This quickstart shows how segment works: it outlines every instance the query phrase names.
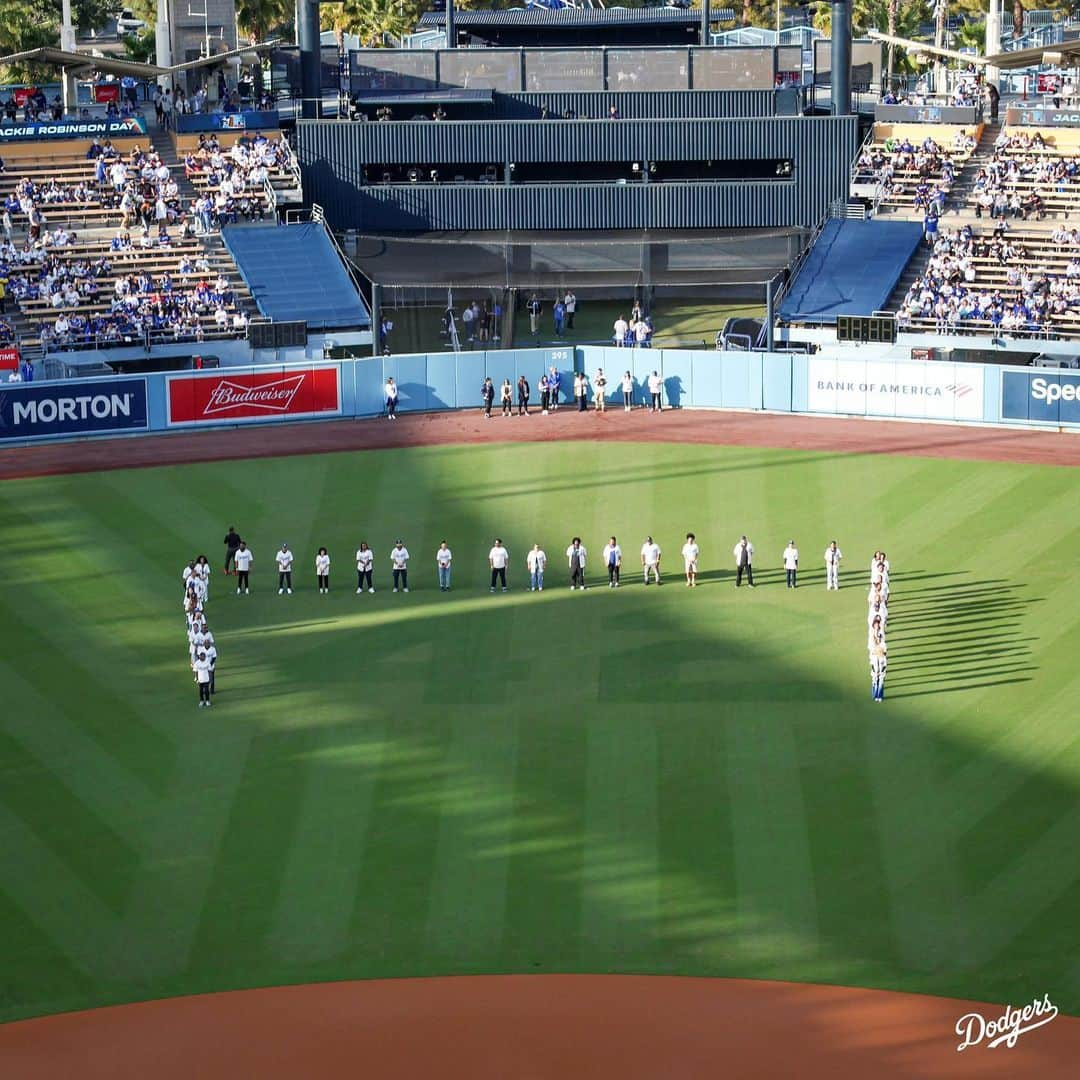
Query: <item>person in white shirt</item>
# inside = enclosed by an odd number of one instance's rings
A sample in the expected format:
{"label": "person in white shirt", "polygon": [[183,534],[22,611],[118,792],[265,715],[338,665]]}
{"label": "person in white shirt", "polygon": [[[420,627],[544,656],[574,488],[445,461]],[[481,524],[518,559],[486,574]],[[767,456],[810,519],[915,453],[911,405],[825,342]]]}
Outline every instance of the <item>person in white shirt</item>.
{"label": "person in white shirt", "polygon": [[208,558],[205,554],[201,554],[196,561],[194,570],[201,583],[204,603],[208,600],[209,584],[211,569]]}
{"label": "person in white shirt", "polygon": [[21,372],[19,368],[14,368],[9,374],[7,382],[12,383],[19,383],[23,381]]}
{"label": "person in white shirt", "polygon": [[205,652],[201,651],[197,654],[193,667],[195,679],[198,686],[199,698],[198,707],[210,707],[212,703],[210,699],[210,685],[211,679],[209,662],[206,657]]}
{"label": "person in white shirt", "polygon": [[399,584],[403,592],[409,592],[407,581],[407,564],[410,556],[402,541],[398,538],[390,555],[392,564],[393,580],[393,592],[399,592]]}
{"label": "person in white shirt", "polygon": [[234,562],[237,578],[237,596],[243,590],[245,594],[249,594],[249,573],[253,560],[253,554],[242,540],[234,556]]}
{"label": "person in white shirt", "polygon": [[842,554],[838,548],[837,541],[833,539],[825,551],[824,556],[827,574],[827,590],[838,590],[838,572]]}
{"label": "person in white shirt", "polygon": [[276,557],[279,573],[279,585],[278,594],[282,595],[284,591],[292,595],[292,585],[291,578],[293,559],[293,555],[289,549],[287,544],[283,543],[281,549],[277,552]]}
{"label": "person in white shirt", "polygon": [[687,533],[685,543],[682,549],[682,554],[684,561],[684,567],[686,575],[686,583],[688,587],[696,587],[696,580],[700,550],[694,533]]}
{"label": "person in white shirt", "polygon": [[388,377],[384,390],[386,401],[386,409],[387,417],[392,420],[396,420],[396,412],[398,401],[398,389],[393,377]]}
{"label": "person in white shirt", "polygon": [[875,551],[870,564],[870,570],[872,579],[878,567],[879,562],[884,564],[885,573],[888,574],[890,567],[889,561],[886,556],[885,552],[881,551]]}
{"label": "person in white shirt", "polygon": [[621,383],[623,399],[624,412],[631,412],[633,403],[634,381],[630,371],[625,371]]}
{"label": "person in white shirt", "polygon": [[502,591],[506,592],[508,588],[507,584],[506,571],[509,559],[509,553],[500,539],[496,538],[493,546],[489,552],[489,566],[491,570],[491,586],[490,590],[493,594],[496,590],[496,582],[501,582]]}
{"label": "person in white shirt", "polygon": [[204,650],[206,639],[204,628],[205,624],[196,619],[192,621],[188,632],[190,661],[193,671],[195,661],[199,652]]}
{"label": "person in white shirt", "polygon": [[326,547],[319,547],[315,560],[315,566],[320,594],[328,594],[329,590],[329,580],[330,558]]}
{"label": "person in white shirt", "polygon": [[613,333],[614,343],[616,347],[624,347],[625,343],[625,339],[629,326],[627,321],[621,314],[615,321],[613,325]]}
{"label": "person in white shirt", "polygon": [[888,613],[887,606],[880,595],[870,602],[867,618],[868,627],[872,626],[875,619],[879,619],[883,630],[887,625]]}
{"label": "person in white shirt", "polygon": [[609,574],[609,588],[619,587],[621,569],[622,555],[621,548],[618,544],[615,536],[611,536],[602,553],[603,560]]}
{"label": "person in white shirt", "polygon": [[366,588],[369,593],[375,593],[372,580],[373,554],[366,542],[361,542],[360,546],[356,553],[357,575],[358,585],[356,591],[359,595]]}
{"label": "person in white shirt", "polygon": [[191,560],[185,567],[182,573],[182,578],[185,594],[187,593],[189,585],[196,572],[196,560]]}
{"label": "person in white shirt", "polygon": [[783,565],[786,572],[786,580],[787,588],[797,588],[797,574],[799,554],[797,548],[793,539],[792,539],[784,550],[782,556]]}
{"label": "person in white shirt", "polygon": [[663,412],[662,401],[662,380],[657,371],[653,371],[648,377],[648,384],[651,401],[650,407],[650,411],[657,412]]}
{"label": "person in white shirt", "polygon": [[579,537],[574,537],[566,552],[570,573],[570,590],[579,589],[583,592],[586,588],[585,581],[585,572],[587,553]]}
{"label": "person in white shirt", "polygon": [[870,669],[872,688],[872,700],[879,701],[884,701],[884,689],[887,666],[887,647],[883,639],[875,643],[869,650]]}
{"label": "person in white shirt", "polygon": [[889,574],[884,560],[882,558],[873,570],[871,580],[872,586],[880,589],[883,596],[887,601],[890,592],[889,579]]}
{"label": "person in white shirt", "polygon": [[204,640],[204,651],[205,659],[209,666],[209,694],[213,696],[216,692],[216,664],[218,656],[217,650],[213,641],[212,634]]}
{"label": "person in white shirt", "polygon": [[436,553],[436,557],[439,585],[441,591],[450,591],[452,553],[444,539]]}
{"label": "person in white shirt", "polygon": [[646,586],[650,583],[650,574],[658,586],[661,582],[660,573],[660,565],[662,554],[660,546],[654,542],[652,537],[648,536],[641,549],[641,562],[643,569],[644,582]]}
{"label": "person in white shirt", "polygon": [[744,534],[735,546],[733,552],[736,568],[736,587],[740,586],[744,572],[747,576],[749,588],[754,588],[753,576],[752,572],[753,546]]}
{"label": "person in white shirt", "polygon": [[526,563],[530,579],[529,591],[543,591],[544,583],[544,574],[546,567],[546,554],[540,547],[539,543],[534,543],[533,547],[527,554]]}

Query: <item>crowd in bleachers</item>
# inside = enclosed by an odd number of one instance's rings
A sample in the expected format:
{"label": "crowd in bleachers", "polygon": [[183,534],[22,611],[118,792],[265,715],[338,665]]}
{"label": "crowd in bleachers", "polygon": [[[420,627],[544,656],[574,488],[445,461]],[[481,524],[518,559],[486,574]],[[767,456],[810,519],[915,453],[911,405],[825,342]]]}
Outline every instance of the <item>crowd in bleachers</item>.
{"label": "crowd in bleachers", "polygon": [[929,136],[917,143],[906,137],[898,139],[890,138],[875,143],[862,152],[857,163],[858,174],[873,176],[881,188],[883,203],[908,203],[918,210],[932,210],[940,216],[948,201],[959,170],[975,146],[975,138],[961,129],[954,138],[951,148],[946,148]]}
{"label": "crowd in bleachers", "polygon": [[271,176],[287,167],[290,155],[286,144],[280,139],[270,139],[260,133],[251,138],[237,140],[230,148],[223,148],[215,135],[200,135],[198,147],[185,156],[185,173],[201,193],[193,212],[207,232],[213,223],[218,226],[243,218],[257,221],[266,211],[264,187]]}
{"label": "crowd in bleachers", "polygon": [[991,234],[975,233],[970,224],[954,231],[945,230],[936,240],[926,271],[914,281],[900,307],[898,318],[900,327],[911,326],[913,321],[932,320],[939,332],[953,331],[959,324],[972,323],[1003,331],[1039,331],[1047,328],[1053,321],[1076,318],[1080,313],[1080,231],[1062,228],[1053,234],[1053,243],[1060,252],[1034,249],[1035,239],[1010,237],[1007,223],[1002,222]]}

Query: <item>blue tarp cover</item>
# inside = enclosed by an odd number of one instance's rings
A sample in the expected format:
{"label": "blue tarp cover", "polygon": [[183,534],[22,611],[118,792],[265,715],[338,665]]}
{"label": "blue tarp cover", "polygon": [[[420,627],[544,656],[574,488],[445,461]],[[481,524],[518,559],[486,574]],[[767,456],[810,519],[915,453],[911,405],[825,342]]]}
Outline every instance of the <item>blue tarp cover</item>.
{"label": "blue tarp cover", "polygon": [[786,322],[834,324],[838,315],[868,315],[883,308],[922,239],[922,226],[919,222],[831,219],[825,225],[780,306],[779,317]]}
{"label": "blue tarp cover", "polygon": [[276,321],[306,320],[310,329],[368,328],[371,324],[369,312],[321,224],[304,223],[285,226],[228,226],[222,230],[222,236],[253,296],[262,314]]}

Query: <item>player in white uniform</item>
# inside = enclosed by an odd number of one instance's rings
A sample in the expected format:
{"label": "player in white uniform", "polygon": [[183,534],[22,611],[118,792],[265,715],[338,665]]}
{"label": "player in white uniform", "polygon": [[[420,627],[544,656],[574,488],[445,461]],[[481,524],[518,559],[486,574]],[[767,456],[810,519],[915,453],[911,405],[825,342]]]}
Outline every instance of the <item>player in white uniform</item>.
{"label": "player in white uniform", "polygon": [[330,560],[326,547],[320,547],[315,559],[315,566],[317,577],[319,590],[321,594],[328,594],[329,590],[329,582]]}
{"label": "player in white uniform", "polygon": [[373,553],[366,542],[361,542],[360,546],[356,553],[357,574],[358,586],[356,590],[357,594],[363,593],[365,587],[370,594],[375,592],[372,581]]}
{"label": "player in white uniform", "polygon": [[409,592],[407,581],[407,566],[410,556],[402,541],[398,539],[390,554],[392,564],[393,582],[393,592],[398,592],[400,586],[403,592]]}
{"label": "player in white uniform", "polygon": [[797,588],[797,578],[799,555],[798,550],[793,539],[792,539],[783,551],[782,556],[783,565],[786,573],[786,587],[792,589]]}
{"label": "player in white uniform", "polygon": [[686,583],[688,587],[696,587],[696,580],[700,550],[694,533],[688,533],[682,551],[686,576]]}
{"label": "player in white uniform", "polygon": [[444,539],[436,553],[436,560],[440,591],[450,591],[452,553]]}
{"label": "player in white uniform", "polygon": [[660,569],[662,554],[660,546],[654,542],[652,537],[648,536],[641,549],[641,563],[643,570],[644,585],[649,585],[650,574],[658,586],[661,582]]}
{"label": "player in white uniform", "polygon": [[543,591],[544,585],[544,574],[546,567],[546,554],[537,542],[527,554],[526,563],[530,580],[529,591]]}
{"label": "player in white uniform", "polygon": [[213,696],[216,692],[216,665],[218,657],[217,649],[212,639],[205,642],[203,651],[207,662],[209,664],[210,684],[209,694]]}
{"label": "player in white uniform", "polygon": [[195,573],[202,583],[203,589],[203,596],[204,602],[208,601],[209,595],[209,584],[211,573],[210,563],[204,553],[197,558],[195,566]]}
{"label": "player in white uniform", "polygon": [[509,560],[509,553],[500,538],[496,538],[492,547],[489,552],[489,565],[491,572],[491,592],[495,593],[497,580],[501,582],[501,586],[503,593],[508,590],[506,574],[506,570]]}
{"label": "player in white uniform", "polygon": [[622,552],[615,536],[611,536],[604,548],[602,556],[609,575],[609,587],[614,588],[620,586],[620,578],[622,558]]}
{"label": "player in white uniform", "polygon": [[293,555],[289,549],[287,544],[283,543],[281,549],[277,552],[276,557],[279,573],[279,585],[278,594],[282,595],[284,591],[292,595],[292,583],[291,578],[293,559]]}
{"label": "player in white uniform", "polygon": [[210,699],[210,684],[211,680],[210,669],[210,664],[206,657],[204,652],[199,652],[193,664],[195,680],[198,686],[199,696],[199,707],[210,707],[212,703]]}
{"label": "player in white uniform", "polygon": [[837,541],[832,539],[824,554],[827,576],[827,590],[839,590],[838,575],[840,561],[843,556],[837,545]]}

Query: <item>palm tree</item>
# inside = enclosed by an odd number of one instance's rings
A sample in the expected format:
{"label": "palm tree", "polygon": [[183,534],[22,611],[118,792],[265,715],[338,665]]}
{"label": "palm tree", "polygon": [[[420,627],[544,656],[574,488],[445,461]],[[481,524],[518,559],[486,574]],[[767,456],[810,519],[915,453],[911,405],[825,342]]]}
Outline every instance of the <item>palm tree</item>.
{"label": "palm tree", "polygon": [[[253,45],[266,40],[274,28],[292,21],[294,10],[291,0],[237,0],[236,11],[238,28],[248,35]],[[257,96],[263,91],[263,76],[261,64],[256,62],[254,74],[254,89]]]}
{"label": "palm tree", "polygon": [[[897,33],[897,28],[899,4],[899,0],[888,0],[887,13],[887,32],[890,37],[895,37]],[[887,87],[891,90],[894,69],[895,45],[891,40],[888,45],[887,58]]]}

